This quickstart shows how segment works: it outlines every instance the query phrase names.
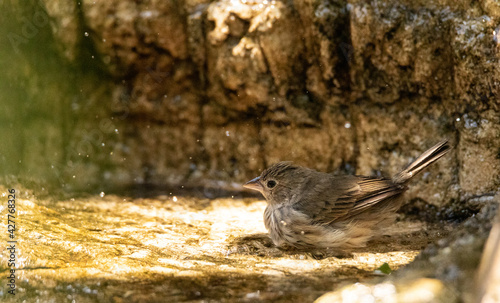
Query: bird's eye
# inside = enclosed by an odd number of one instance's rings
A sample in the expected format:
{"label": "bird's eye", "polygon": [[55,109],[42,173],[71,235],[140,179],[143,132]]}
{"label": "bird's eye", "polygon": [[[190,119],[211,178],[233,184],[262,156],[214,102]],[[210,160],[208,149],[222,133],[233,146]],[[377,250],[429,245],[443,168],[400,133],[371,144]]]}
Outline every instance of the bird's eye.
{"label": "bird's eye", "polygon": [[272,188],[276,186],[276,181],[272,180],[271,180],[267,182],[267,186],[268,188]]}

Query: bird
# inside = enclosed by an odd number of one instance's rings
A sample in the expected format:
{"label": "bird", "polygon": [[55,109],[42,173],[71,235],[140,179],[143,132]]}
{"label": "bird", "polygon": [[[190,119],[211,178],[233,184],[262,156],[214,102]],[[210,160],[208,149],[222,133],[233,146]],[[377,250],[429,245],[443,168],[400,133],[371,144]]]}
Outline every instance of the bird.
{"label": "bird", "polygon": [[345,249],[363,247],[372,237],[383,234],[383,230],[396,220],[396,212],[403,203],[403,194],[407,189],[408,182],[417,174],[449,152],[451,147],[447,140],[443,140],[427,150],[405,168],[391,178],[351,175],[335,175],[300,166],[288,161],[278,162],[263,171],[261,175],[242,185],[246,188],[258,191],[263,195],[267,202],[264,214],[264,223],[272,241],[278,248],[313,249]]}

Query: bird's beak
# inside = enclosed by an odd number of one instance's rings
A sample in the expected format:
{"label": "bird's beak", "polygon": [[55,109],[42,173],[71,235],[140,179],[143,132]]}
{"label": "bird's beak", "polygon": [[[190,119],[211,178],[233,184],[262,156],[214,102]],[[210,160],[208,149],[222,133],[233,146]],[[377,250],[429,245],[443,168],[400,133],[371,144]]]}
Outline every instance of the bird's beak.
{"label": "bird's beak", "polygon": [[262,193],[263,192],[263,188],[259,181],[260,179],[260,177],[257,177],[253,179],[244,184],[243,187],[254,190],[258,191]]}

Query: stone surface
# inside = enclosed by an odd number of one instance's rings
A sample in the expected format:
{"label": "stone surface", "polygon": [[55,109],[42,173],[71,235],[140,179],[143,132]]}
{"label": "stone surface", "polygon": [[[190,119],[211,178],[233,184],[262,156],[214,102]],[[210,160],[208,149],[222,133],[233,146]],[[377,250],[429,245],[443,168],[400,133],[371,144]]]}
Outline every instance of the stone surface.
{"label": "stone surface", "polygon": [[[499,40],[496,5],[487,1],[478,4],[466,1],[349,1],[319,2],[309,1],[281,2],[183,1],[174,3],[121,1],[103,2],[86,1],[64,5],[47,0],[22,9],[13,7],[10,13],[18,16],[17,22],[3,27],[12,50],[30,49],[15,61],[30,66],[36,51],[28,48],[40,41],[49,41],[50,59],[21,72],[5,72],[8,87],[17,79],[26,79],[26,98],[37,100],[25,116],[32,124],[37,112],[52,113],[47,100],[62,100],[55,111],[63,115],[52,125],[50,119],[42,118],[40,138],[64,128],[60,138],[43,140],[54,146],[66,146],[66,151],[50,151],[51,155],[26,154],[19,159],[36,176],[47,168],[36,168],[39,157],[51,158],[58,168],[82,161],[81,178],[74,183],[90,184],[106,175],[108,180],[186,180],[206,177],[241,182],[273,162],[288,158],[321,170],[364,174],[393,173],[435,141],[448,137],[458,148],[417,180],[409,194],[409,200],[417,198],[438,206],[498,191],[500,168],[498,156],[499,73],[497,68]],[[101,141],[110,149],[97,149],[88,157],[76,151],[87,133],[95,132],[93,116],[116,120],[116,128],[123,136],[104,136]],[[144,141],[150,150],[161,150],[161,156],[147,160],[147,153],[131,154],[133,161],[124,163],[99,154],[127,146],[134,151],[143,150]],[[236,143],[217,142],[219,129],[234,129],[243,135]],[[72,71],[72,79],[80,79],[73,89],[70,83],[53,98],[45,93],[57,90],[59,80]],[[157,131],[129,138],[122,134],[148,125],[158,127]],[[23,145],[10,138],[13,146],[4,153],[14,156]],[[142,178],[144,167],[154,167],[150,177]],[[65,167],[58,178],[76,175]],[[227,144],[229,153],[220,154],[214,151]],[[42,70],[63,76],[43,78]],[[164,136],[175,138],[168,149]],[[3,98],[22,98],[22,91]],[[49,88],[46,92],[40,91],[39,85]],[[46,16],[54,22],[45,24]],[[5,60],[5,70],[12,70]]]}
{"label": "stone surface", "polygon": [[463,115],[457,123],[460,131],[460,140],[457,147],[458,151],[460,188],[465,193],[469,195],[481,195],[481,193],[496,192],[500,183],[500,177],[499,173],[500,167],[500,116],[496,110],[489,110],[484,112],[470,112]]}
{"label": "stone surface", "polygon": [[[274,106],[272,100],[277,98],[281,100],[292,90],[300,88],[300,78],[294,76],[300,66],[299,56],[302,52],[299,39],[301,35],[288,30],[298,21],[292,13],[292,8],[287,6],[283,2],[275,1],[271,4],[218,1],[209,5],[207,9],[207,19],[210,23],[207,34],[207,77],[209,85],[208,90],[209,97],[229,109],[239,111],[247,111],[259,106]],[[278,102],[277,106],[283,106],[283,102]]]}
{"label": "stone surface", "polygon": [[[138,182],[169,180],[201,182],[206,178],[242,183],[273,162],[288,159],[326,172],[392,175],[429,146],[447,137],[457,148],[427,172],[416,178],[408,194],[408,201],[417,199],[439,207],[498,191],[500,170],[498,131],[499,93],[498,51],[500,43],[496,4],[490,1],[478,3],[470,1],[291,1],[185,1],[165,3],[153,0],[144,2],[121,1],[60,4],[47,0],[23,8],[14,6],[10,13],[18,18],[2,27],[14,52],[25,49],[15,61],[25,69],[14,69],[8,58],[4,60],[5,100],[23,98],[36,101],[23,116],[36,129],[37,111],[48,117],[54,112],[61,113],[58,119],[41,118],[39,139],[51,134],[45,141],[60,147],[50,151],[50,155],[19,152],[26,145],[8,137],[13,147],[4,147],[5,166],[22,161],[23,168],[40,175],[48,169],[36,167],[39,158],[53,159],[59,180],[68,177],[83,187],[115,180]],[[48,61],[38,62],[34,45],[47,40]],[[101,132],[94,117],[111,120],[114,127],[110,132]],[[63,90],[56,91],[67,73],[72,79]],[[26,92],[19,87],[11,94],[13,83],[25,81]],[[128,161],[117,161],[122,150],[129,150]],[[61,100],[54,111],[48,104],[51,99]],[[86,147],[88,133],[98,137]],[[226,129],[237,137],[224,136]],[[22,142],[40,142],[27,137]],[[140,130],[148,125],[156,131]],[[91,148],[92,155],[79,151]],[[59,75],[46,77],[43,71]],[[44,24],[45,16],[54,21]],[[40,85],[51,89],[43,92]],[[107,148],[95,148],[102,143]]]}
{"label": "stone surface", "polygon": [[[122,172],[126,175],[133,176],[133,184],[177,184],[187,179],[195,172],[199,169],[197,165],[207,165],[200,161],[201,157],[201,145],[202,135],[197,127],[189,124],[179,124],[175,127],[165,127],[161,124],[144,121],[141,123],[133,125],[124,125],[120,135],[121,140],[114,151],[113,160],[115,166],[124,167],[133,167],[134,174]],[[184,174],[180,176],[177,172],[183,172]]]}
{"label": "stone surface", "polygon": [[[380,175],[391,177],[405,167],[422,153],[436,143],[443,139],[449,139],[452,146],[456,145],[453,133],[449,131],[449,125],[454,122],[445,116],[441,108],[423,99],[418,102],[413,102],[407,99],[400,100],[399,103],[405,111],[399,111],[397,106],[387,106],[383,109],[379,107],[367,105],[359,108],[354,119],[354,127],[358,138],[359,150],[357,161],[357,173],[365,175]],[[458,200],[460,192],[457,186],[458,180],[456,176],[457,169],[456,150],[452,150],[449,154],[441,159],[420,175],[416,176],[409,184],[409,189],[405,196],[409,201],[416,198],[422,199],[433,205],[441,206],[442,201]],[[416,128],[419,132],[413,132]]]}
{"label": "stone surface", "polygon": [[[459,112],[466,113],[469,111],[483,111],[492,109],[498,112],[500,107],[498,100],[500,93],[500,73],[497,67],[499,62],[500,56],[498,52],[498,42],[495,42],[496,37],[495,30],[498,25],[496,20],[488,16],[484,15],[476,18],[470,18],[463,20],[456,20],[452,32],[452,42],[454,60],[456,63],[454,67],[456,95],[459,102],[454,101],[454,109]],[[487,73],[488,77],[481,77]],[[450,103],[449,108],[453,108]]]}
{"label": "stone surface", "polygon": [[396,102],[407,96],[426,97],[440,100],[448,98],[453,95],[452,78],[451,72],[453,63],[451,54],[449,28],[453,14],[449,9],[441,10],[421,8],[413,9],[395,2],[392,3],[381,1],[375,2],[353,4],[351,10],[351,33],[353,62],[351,72],[354,92],[361,97],[365,97],[374,102],[389,103]]}
{"label": "stone surface", "polygon": [[261,143],[259,137],[259,130],[257,126],[253,124],[243,125],[234,123],[227,125],[210,127],[204,130],[203,139],[202,143],[204,148],[204,152],[209,160],[208,167],[208,177],[217,180],[232,180],[235,182],[245,182],[252,175],[256,176],[260,174],[260,169],[262,166],[262,156]]}

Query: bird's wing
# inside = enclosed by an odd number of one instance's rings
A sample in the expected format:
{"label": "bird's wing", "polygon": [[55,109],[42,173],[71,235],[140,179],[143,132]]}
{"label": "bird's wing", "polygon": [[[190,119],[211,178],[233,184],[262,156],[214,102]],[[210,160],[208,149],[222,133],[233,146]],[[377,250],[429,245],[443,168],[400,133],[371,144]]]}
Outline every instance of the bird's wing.
{"label": "bird's wing", "polygon": [[360,187],[360,192],[349,199],[355,199],[354,207],[349,212],[348,216],[354,216],[369,209],[374,206],[387,201],[392,201],[390,199],[403,193],[407,189],[403,186],[395,184],[389,179],[362,177],[357,177],[360,179],[358,183]]}
{"label": "bird's wing", "polygon": [[396,185],[388,179],[353,176],[342,176],[344,177],[332,178],[329,182],[329,189],[324,186],[318,186],[313,192],[313,196],[308,196],[308,208],[303,205],[298,205],[301,211],[306,213],[315,223],[322,224],[330,224],[354,219],[357,215],[369,210],[374,206],[386,201],[389,202],[391,198],[401,194],[405,189],[403,187]]}

